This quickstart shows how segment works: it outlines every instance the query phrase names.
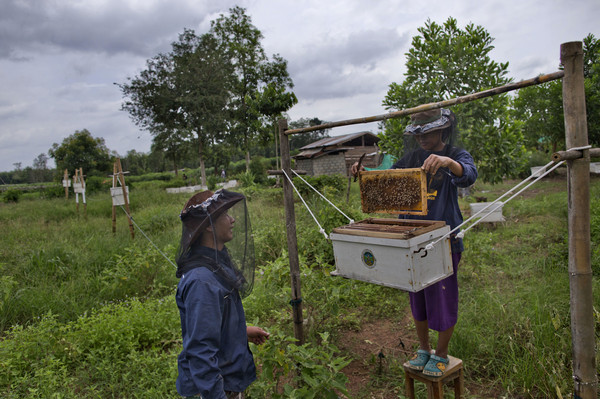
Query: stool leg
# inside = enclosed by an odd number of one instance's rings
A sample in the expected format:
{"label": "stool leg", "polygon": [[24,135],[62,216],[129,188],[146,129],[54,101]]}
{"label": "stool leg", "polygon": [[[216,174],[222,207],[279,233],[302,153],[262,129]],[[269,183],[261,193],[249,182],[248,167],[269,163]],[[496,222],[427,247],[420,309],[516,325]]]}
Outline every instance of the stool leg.
{"label": "stool leg", "polygon": [[460,368],[458,377],[458,381],[455,380],[454,391],[455,389],[455,399],[460,399],[464,390],[464,379],[463,370],[461,369]]}
{"label": "stool leg", "polygon": [[430,384],[432,385],[433,393],[433,398],[436,399],[443,399],[443,384],[441,380]]}
{"label": "stool leg", "polygon": [[414,381],[413,379],[407,371],[405,371],[405,389],[407,398],[411,399],[415,399],[414,385]]}

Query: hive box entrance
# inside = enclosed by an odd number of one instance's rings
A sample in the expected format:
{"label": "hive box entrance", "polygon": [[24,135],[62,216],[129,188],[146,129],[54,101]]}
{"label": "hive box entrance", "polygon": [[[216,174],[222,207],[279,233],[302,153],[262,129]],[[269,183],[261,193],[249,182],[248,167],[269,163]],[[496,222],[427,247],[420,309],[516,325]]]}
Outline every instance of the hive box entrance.
{"label": "hive box entrance", "polygon": [[360,189],[362,209],[363,213],[379,213],[427,215],[427,182],[426,173],[420,168],[410,168],[408,169],[398,169],[367,171],[360,172],[359,176],[360,180]]}

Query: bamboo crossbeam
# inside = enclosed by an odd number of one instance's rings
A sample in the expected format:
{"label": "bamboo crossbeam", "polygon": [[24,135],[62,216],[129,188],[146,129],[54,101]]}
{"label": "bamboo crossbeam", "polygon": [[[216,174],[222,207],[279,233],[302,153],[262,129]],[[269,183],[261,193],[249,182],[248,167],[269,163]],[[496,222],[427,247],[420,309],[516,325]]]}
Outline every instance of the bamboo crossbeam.
{"label": "bamboo crossbeam", "polygon": [[[574,160],[583,157],[583,150],[570,150],[568,151],[561,151],[555,152],[552,156],[552,161],[559,161]],[[600,158],[600,148],[593,148],[589,149],[589,158]]]}
{"label": "bamboo crossbeam", "polygon": [[564,71],[559,71],[550,74],[542,75],[515,83],[511,83],[506,85],[467,95],[443,101],[424,104],[418,106],[384,114],[335,122],[331,122],[319,125],[296,129],[290,129],[283,132],[286,135],[303,133],[343,126],[375,122],[408,115],[419,112],[466,103],[483,98],[500,94],[526,87],[560,79],[564,76]]}

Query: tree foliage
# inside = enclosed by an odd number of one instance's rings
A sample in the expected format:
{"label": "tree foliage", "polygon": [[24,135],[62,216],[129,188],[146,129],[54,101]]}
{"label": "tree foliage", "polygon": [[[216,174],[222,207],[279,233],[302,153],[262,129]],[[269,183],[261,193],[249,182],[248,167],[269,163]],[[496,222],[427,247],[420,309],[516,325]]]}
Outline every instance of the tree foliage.
{"label": "tree foliage", "polygon": [[[562,88],[562,80],[556,80],[551,82],[524,88],[519,90],[514,100],[514,117],[521,121],[524,136],[529,147],[552,152],[565,149],[565,133]],[[593,145],[600,146],[600,43],[592,33],[583,39],[584,61],[584,80],[586,99],[586,110],[588,126],[588,140]]]}
{"label": "tree foliage", "polygon": [[[389,110],[398,110],[416,106],[420,104],[440,101],[477,92],[509,83],[507,75],[508,63],[499,63],[492,60],[489,54],[495,47],[491,44],[494,40],[484,28],[470,23],[463,29],[459,28],[456,19],[450,17],[442,26],[430,20],[418,29],[419,35],[412,38],[412,46],[407,55],[405,79],[401,84],[392,83],[382,104]],[[514,175],[524,165],[526,152],[522,144],[522,133],[509,122],[509,99],[505,94],[455,106],[453,110],[457,116],[461,142],[472,154],[478,167],[480,176],[484,181],[499,182],[503,177]],[[399,154],[402,148],[402,135],[409,118],[386,121],[383,125],[385,130],[380,145],[389,152]]]}
{"label": "tree foliage", "polygon": [[295,104],[296,99],[294,93],[286,93],[287,89],[293,88],[293,83],[287,70],[287,62],[279,55],[274,55],[272,61],[267,57],[261,43],[263,36],[259,29],[255,27],[243,8],[237,6],[230,9],[227,16],[222,14],[212,23],[210,32],[215,35],[233,68],[229,108],[231,112],[230,136],[237,143],[241,143],[246,155],[247,170],[249,170],[249,153],[252,142],[259,135],[264,125],[261,120],[261,116],[271,117],[285,111]]}
{"label": "tree foliage", "polygon": [[203,183],[207,184],[204,169],[204,159],[206,151],[217,142],[222,140],[227,128],[227,107],[229,100],[231,68],[215,37],[210,34],[197,36],[193,30],[185,29],[177,42],[172,43],[172,52],[165,54],[160,54],[147,61],[147,68],[136,77],[119,86],[127,100],[122,104],[122,109],[128,111],[132,119],[137,125],[150,131],[154,136],[153,149],[166,151],[176,170],[184,147],[195,141],[202,171]]}
{"label": "tree foliage", "polygon": [[198,156],[202,177],[202,183],[206,185],[205,160],[226,165],[239,147],[245,150],[249,160],[249,150],[257,138],[270,139],[266,125],[272,124],[272,119],[289,109],[297,100],[293,93],[286,91],[294,87],[287,71],[287,62],[277,54],[269,61],[261,44],[262,35],[242,8],[234,7],[227,16],[223,15],[212,22],[210,31],[199,36],[192,30],[186,29],[172,45],[172,52],[160,54],[147,61],[146,69],[137,76],[119,85],[125,100],[121,106],[140,128],[149,130],[154,136],[153,150],[164,151],[176,167],[192,144]]}
{"label": "tree foliage", "polygon": [[86,128],[65,138],[61,144],[54,143],[48,153],[55,161],[57,169],[57,174],[62,177],[64,169],[68,170],[71,175],[75,170],[81,168],[86,175],[103,175],[111,172],[112,161],[109,149],[106,147],[104,138],[94,138]]}
{"label": "tree foliage", "polygon": [[[329,137],[329,129],[324,129],[311,132],[293,135],[290,137],[290,146],[291,150],[296,150],[304,146],[319,140]],[[297,129],[325,124],[327,122],[315,117],[311,118],[301,118],[295,121],[289,122],[289,129]]]}

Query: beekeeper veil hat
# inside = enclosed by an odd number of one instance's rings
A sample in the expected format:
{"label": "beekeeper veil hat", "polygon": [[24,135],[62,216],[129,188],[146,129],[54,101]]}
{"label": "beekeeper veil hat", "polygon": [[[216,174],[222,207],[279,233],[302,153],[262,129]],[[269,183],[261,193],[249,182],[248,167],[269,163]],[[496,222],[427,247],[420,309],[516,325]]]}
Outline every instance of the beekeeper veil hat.
{"label": "beekeeper veil hat", "polygon": [[[181,278],[187,272],[197,267],[207,267],[224,279],[244,297],[250,293],[253,287],[255,264],[253,239],[251,225],[244,195],[221,189],[214,192],[206,191],[193,195],[185,205],[180,215],[182,223],[182,234],[177,256],[177,277]],[[220,218],[228,218],[228,222],[233,226],[233,236],[227,236],[226,243],[222,238]]]}

